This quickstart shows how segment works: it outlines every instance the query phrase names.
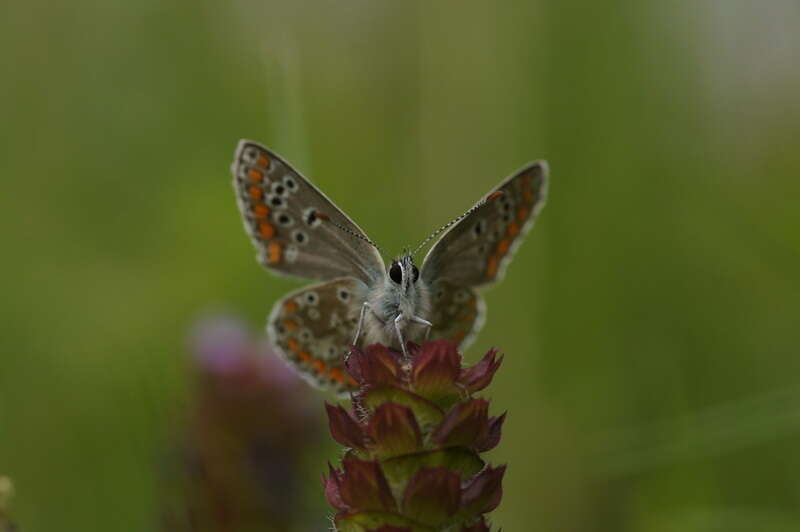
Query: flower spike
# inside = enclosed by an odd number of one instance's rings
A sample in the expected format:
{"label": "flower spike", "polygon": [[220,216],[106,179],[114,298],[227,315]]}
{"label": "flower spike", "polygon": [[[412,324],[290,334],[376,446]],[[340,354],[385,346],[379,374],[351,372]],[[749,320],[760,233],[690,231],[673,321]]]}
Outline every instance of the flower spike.
{"label": "flower spike", "polygon": [[455,345],[446,341],[433,341],[417,345],[408,343],[409,364],[404,364],[401,353],[380,345],[369,346],[364,350],[353,348],[345,366],[359,389],[351,396],[352,408],[326,404],[331,433],[335,440],[349,449],[338,469],[331,466],[323,481],[326,499],[337,512],[333,519],[337,530],[344,532],[431,532],[442,530],[457,532],[490,532],[484,515],[496,508],[502,495],[502,482],[505,466],[493,468],[485,463],[480,454],[499,444],[506,415],[489,417],[489,400],[471,396],[489,385],[502,360],[492,349],[475,366],[465,367]]}

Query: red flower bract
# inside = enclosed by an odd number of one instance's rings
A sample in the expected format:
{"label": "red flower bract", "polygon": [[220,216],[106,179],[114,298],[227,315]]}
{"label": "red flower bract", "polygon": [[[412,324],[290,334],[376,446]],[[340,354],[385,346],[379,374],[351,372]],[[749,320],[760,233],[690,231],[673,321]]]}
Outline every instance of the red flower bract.
{"label": "red flower bract", "polygon": [[342,473],[335,469],[328,463],[329,473],[328,477],[323,476],[322,480],[326,498],[331,506],[338,510],[347,510],[348,508],[342,500],[340,493],[340,484]]}
{"label": "red flower bract", "polygon": [[494,468],[489,466],[478,474],[469,482],[465,488],[462,501],[465,507],[477,513],[486,513],[490,512],[496,508],[500,501],[502,496],[502,479],[506,469],[505,465]]}
{"label": "red flower bract", "polygon": [[459,474],[451,472],[444,467],[436,468],[422,468],[413,476],[406,487],[403,498],[403,510],[405,515],[422,523],[437,524],[452,516],[459,508],[461,493],[460,487],[461,479]]}
{"label": "red flower bract", "polygon": [[326,408],[329,420],[329,425],[332,436],[339,443],[347,447],[358,448],[363,448],[364,439],[361,427],[349,412],[341,406],[335,406],[325,403]]}
{"label": "red flower bract", "polygon": [[375,344],[367,347],[366,351],[353,348],[345,364],[347,370],[359,385],[394,384],[401,378],[401,366],[398,355],[381,345]]}
{"label": "red flower bract", "polygon": [[343,508],[359,509],[377,511],[390,511],[396,509],[396,504],[380,465],[377,461],[368,461],[350,457],[343,460],[343,471],[338,471],[331,468],[329,477],[324,479],[327,497],[332,506],[339,505]]}
{"label": "red flower bract", "polygon": [[460,383],[468,389],[470,393],[474,393],[483,389],[489,385],[495,373],[499,367],[502,361],[502,357],[497,357],[497,350],[491,349],[485,355],[478,363],[471,367],[462,369],[460,376]]}
{"label": "red flower bract", "polygon": [[440,425],[434,430],[432,437],[435,442],[442,446],[471,446],[488,433],[488,401],[481,399],[474,399],[467,402],[459,403],[450,410]]}
{"label": "red flower bract", "polygon": [[391,402],[386,402],[377,407],[371,417],[367,426],[367,431],[373,443],[373,447],[376,454],[387,456],[394,456],[416,451],[422,443],[421,432],[413,413],[410,408]]}
{"label": "red flower bract", "polygon": [[488,430],[479,440],[475,442],[475,447],[478,452],[485,452],[491,450],[497,445],[498,445],[501,437],[502,426],[506,417],[505,413],[501,415],[502,416],[489,418],[488,423]]}
{"label": "red flower bract", "polygon": [[437,341],[424,344],[413,359],[411,371],[411,380],[414,391],[419,394],[439,402],[453,396],[457,396],[461,393],[457,383],[461,369],[461,357],[458,353],[454,344],[446,341]]}

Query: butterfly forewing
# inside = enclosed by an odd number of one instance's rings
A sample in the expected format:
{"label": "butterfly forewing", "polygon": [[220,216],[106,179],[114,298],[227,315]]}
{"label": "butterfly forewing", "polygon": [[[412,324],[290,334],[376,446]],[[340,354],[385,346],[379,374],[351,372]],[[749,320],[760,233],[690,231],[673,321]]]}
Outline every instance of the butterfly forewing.
{"label": "butterfly forewing", "polygon": [[267,328],[270,339],[284,357],[304,376],[314,384],[323,388],[332,388],[342,393],[355,384],[343,369],[343,359],[352,342],[362,303],[366,295],[367,286],[359,280],[351,278],[343,278],[302,288],[289,294],[275,305],[269,319]]}
{"label": "butterfly forewing", "polygon": [[423,264],[422,276],[430,285],[439,280],[446,280],[459,287],[474,287],[488,284],[500,279],[516,248],[532,225],[537,214],[544,204],[547,185],[547,164],[542,161],[528,165],[505,180],[486,196],[487,202],[465,217],[444,234],[428,253]]}
{"label": "butterfly forewing", "polygon": [[245,227],[258,251],[258,259],[266,268],[279,273],[305,278],[324,280],[345,276],[355,277],[367,283],[383,274],[383,261],[377,249],[354,234],[366,239],[364,232],[320,191],[279,156],[255,142],[242,140],[237,148],[232,169],[234,187]]}

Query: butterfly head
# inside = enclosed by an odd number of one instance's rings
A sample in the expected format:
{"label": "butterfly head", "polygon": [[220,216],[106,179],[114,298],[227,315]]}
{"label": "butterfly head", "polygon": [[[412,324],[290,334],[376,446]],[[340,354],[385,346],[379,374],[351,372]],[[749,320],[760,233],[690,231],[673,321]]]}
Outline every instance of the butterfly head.
{"label": "butterfly head", "polygon": [[409,296],[416,291],[416,287],[420,274],[419,269],[414,265],[412,256],[407,253],[392,261],[387,272],[387,283],[394,288],[394,291],[398,291],[404,295]]}

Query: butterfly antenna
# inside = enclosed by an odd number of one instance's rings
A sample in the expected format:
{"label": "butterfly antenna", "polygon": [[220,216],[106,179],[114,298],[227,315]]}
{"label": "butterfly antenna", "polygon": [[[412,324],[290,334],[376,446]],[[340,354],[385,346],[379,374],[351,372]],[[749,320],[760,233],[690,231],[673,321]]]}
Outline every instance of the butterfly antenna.
{"label": "butterfly antenna", "polygon": [[368,238],[363,235],[356,232],[348,228],[341,225],[334,221],[327,215],[316,210],[315,214],[317,218],[331,224],[342,231],[354,237],[367,243],[372,246],[380,252],[382,252],[381,248],[374,242]]}
{"label": "butterfly antenna", "polygon": [[434,238],[452,226],[487,204],[487,202],[496,198],[504,194],[504,191],[498,190],[490,194],[467,211],[439,228],[430,235],[413,251],[412,255],[416,255],[419,250],[423,248]]}

